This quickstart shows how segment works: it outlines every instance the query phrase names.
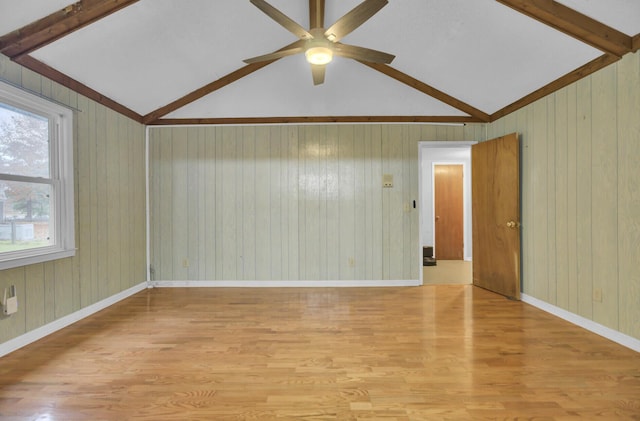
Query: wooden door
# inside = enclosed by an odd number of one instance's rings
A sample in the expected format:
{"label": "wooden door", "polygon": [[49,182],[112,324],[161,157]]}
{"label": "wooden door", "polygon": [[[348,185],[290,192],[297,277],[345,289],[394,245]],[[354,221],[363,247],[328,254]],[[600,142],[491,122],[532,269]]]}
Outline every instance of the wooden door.
{"label": "wooden door", "polygon": [[435,242],[435,257],[439,260],[462,260],[464,247],[463,240],[464,236],[463,213],[463,165],[434,165],[434,174]]}
{"label": "wooden door", "polygon": [[518,135],[515,133],[472,146],[472,187],[473,259],[473,284],[515,299],[520,299],[520,191],[519,146]]}

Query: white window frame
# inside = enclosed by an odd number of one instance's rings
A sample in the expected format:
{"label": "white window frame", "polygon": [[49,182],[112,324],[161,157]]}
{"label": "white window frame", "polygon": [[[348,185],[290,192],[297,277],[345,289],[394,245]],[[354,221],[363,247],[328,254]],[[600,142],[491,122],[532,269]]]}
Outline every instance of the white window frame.
{"label": "white window frame", "polygon": [[[50,180],[46,183],[51,185],[53,194],[53,204],[50,217],[50,224],[54,227],[49,236],[54,239],[52,244],[48,246],[0,253],[0,270],[74,256],[75,252],[74,184],[73,139],[74,115],[71,109],[0,81],[0,102],[10,105],[16,108],[31,112],[49,118],[50,146]],[[34,178],[0,173],[0,180],[33,182]]]}

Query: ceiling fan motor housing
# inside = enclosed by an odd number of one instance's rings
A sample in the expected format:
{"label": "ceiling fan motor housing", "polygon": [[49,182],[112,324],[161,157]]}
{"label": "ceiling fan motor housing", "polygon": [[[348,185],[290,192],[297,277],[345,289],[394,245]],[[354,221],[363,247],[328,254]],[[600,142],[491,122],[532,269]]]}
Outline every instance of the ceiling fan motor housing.
{"label": "ceiling fan motor housing", "polygon": [[305,55],[308,61],[312,64],[321,65],[329,63],[333,57],[333,43],[324,36],[324,28],[314,28],[310,31],[313,36],[313,38],[306,41],[305,48]]}
{"label": "ceiling fan motor housing", "polygon": [[306,29],[264,0],[250,0],[250,2],[290,32],[298,37],[298,41],[277,51],[248,59],[243,61],[248,64],[252,63],[276,60],[287,56],[304,52],[307,60],[311,64],[314,86],[324,83],[325,68],[328,63],[332,61],[334,55],[349,58],[356,60],[377,63],[390,63],[395,56],[371,49],[340,43],[339,41],[369,19],[388,3],[388,0],[364,0],[357,6],[341,17],[332,25],[328,29],[324,28],[324,20],[325,0],[309,0],[310,22],[311,29]]}

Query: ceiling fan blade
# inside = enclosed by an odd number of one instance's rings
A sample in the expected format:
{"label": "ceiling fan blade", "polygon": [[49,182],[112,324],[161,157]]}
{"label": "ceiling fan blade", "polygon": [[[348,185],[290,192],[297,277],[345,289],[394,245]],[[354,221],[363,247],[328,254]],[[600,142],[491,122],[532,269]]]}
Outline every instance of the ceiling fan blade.
{"label": "ceiling fan blade", "polygon": [[395,56],[390,54],[375,50],[362,47],[339,43],[334,44],[334,54],[344,57],[359,60],[376,63],[383,63],[388,64],[392,62]]}
{"label": "ceiling fan blade", "polygon": [[388,0],[365,0],[353,9],[339,19],[330,27],[325,31],[325,35],[331,42],[337,42],[357,28],[379,11],[383,7],[388,4]]}
{"label": "ceiling fan blade", "polygon": [[305,41],[301,40],[297,41],[283,47],[277,51],[272,52],[274,53],[265,54],[256,57],[252,57],[242,61],[248,64],[254,63],[258,63],[262,61],[276,60],[283,57],[290,56],[300,53],[304,51]]}
{"label": "ceiling fan blade", "polygon": [[247,64],[266,61],[273,60],[296,54],[303,52],[304,50],[305,41],[300,40],[283,48],[277,51],[267,54],[258,56],[243,60]]}
{"label": "ceiling fan blade", "polygon": [[309,0],[310,22],[310,28],[323,28],[324,26],[325,4],[325,0]]}
{"label": "ceiling fan blade", "polygon": [[312,64],[311,66],[314,86],[315,85],[319,85],[324,83],[325,75],[326,65],[316,65]]}
{"label": "ceiling fan blade", "polygon": [[264,0],[250,0],[252,4],[253,4],[267,15],[296,36],[302,39],[311,39],[314,37],[309,32],[296,22],[268,3]]}

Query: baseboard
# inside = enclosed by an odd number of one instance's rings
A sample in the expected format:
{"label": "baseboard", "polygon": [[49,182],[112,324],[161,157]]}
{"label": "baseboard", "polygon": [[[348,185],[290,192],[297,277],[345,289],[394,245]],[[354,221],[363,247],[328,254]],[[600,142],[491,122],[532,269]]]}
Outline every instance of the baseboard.
{"label": "baseboard", "polygon": [[152,287],[228,287],[249,288],[272,287],[371,287],[388,287],[417,286],[421,285],[420,280],[343,280],[333,281],[323,280],[303,281],[297,280],[293,281],[281,280],[270,280],[260,281],[256,280],[232,281],[177,281],[160,280],[151,282]]}
{"label": "baseboard", "polygon": [[147,281],[135,286],[77,311],[38,328],[35,329],[15,338],[0,344],[0,357],[8,354],[16,350],[36,341],[91,315],[112,305],[126,298],[147,288]]}
{"label": "baseboard", "polygon": [[578,315],[528,295],[522,294],[520,299],[524,302],[556,316],[619,344],[640,353],[640,340],[637,339]]}

